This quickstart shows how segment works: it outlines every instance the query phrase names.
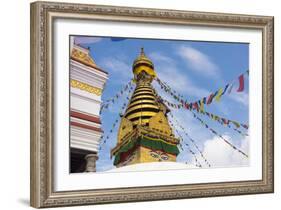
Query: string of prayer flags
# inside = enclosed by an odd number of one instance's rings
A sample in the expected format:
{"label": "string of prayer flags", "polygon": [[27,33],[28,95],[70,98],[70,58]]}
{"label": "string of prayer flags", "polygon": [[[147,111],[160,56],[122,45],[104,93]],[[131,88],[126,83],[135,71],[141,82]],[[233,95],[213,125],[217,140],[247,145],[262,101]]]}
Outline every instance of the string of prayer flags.
{"label": "string of prayer flags", "polygon": [[[195,153],[195,152],[192,151],[189,145],[190,144],[184,143],[183,143],[187,148],[188,151],[190,151],[188,152],[192,154],[195,161],[195,166],[198,167],[202,168],[202,165],[199,161]],[[181,146],[182,150],[183,152],[184,150],[182,146],[182,143],[178,144]],[[182,136],[181,138],[180,136],[180,140],[183,142]]]}
{"label": "string of prayer flags", "polygon": [[[224,117],[219,116],[215,114],[213,114],[204,110],[204,101],[206,100],[202,99],[201,101],[196,102],[192,104],[185,103],[184,105],[182,104],[176,104],[172,103],[165,99],[161,98],[162,101],[170,107],[177,109],[179,109],[183,108],[189,110],[194,110],[208,117],[213,120],[218,122],[223,125],[230,127],[228,128],[232,128],[230,125],[231,124],[235,126],[235,129],[233,127],[234,130],[236,129],[239,133],[245,135],[243,136],[248,136],[248,134],[244,133],[241,131],[237,130],[237,128],[243,127],[244,129],[248,130],[249,126],[246,124],[238,122],[237,121],[228,119]],[[199,107],[200,105],[200,109]]]}
{"label": "string of prayer flags", "polygon": [[[196,143],[194,139],[190,137],[190,136],[186,130],[173,115],[170,111],[170,115],[175,122],[177,123],[178,127],[180,127],[183,132],[188,138],[192,143],[200,154],[202,158],[208,167],[211,167],[211,165],[208,161],[203,154],[203,153],[199,148]],[[173,126],[173,124],[169,119],[169,123],[175,128],[175,126]]]}
{"label": "string of prayer flags", "polygon": [[119,113],[119,115],[112,125],[111,129],[110,129],[108,134],[106,135],[103,134],[100,139],[100,143],[101,142],[99,146],[99,150],[103,149],[102,148],[102,145],[106,144],[106,143],[110,136],[113,132],[115,128],[122,116],[129,102],[129,98],[130,98],[132,93],[133,87],[131,87],[128,92],[128,96],[125,98],[127,99],[123,104],[121,107],[121,109]]}
{"label": "string of prayer flags", "polygon": [[[241,131],[236,128],[239,128],[241,126],[246,129],[248,129],[248,126],[244,124],[239,123],[235,121],[231,120],[221,117],[218,116],[207,112],[204,112],[206,113],[202,113],[204,114],[210,118],[214,120],[222,125],[229,127],[227,128],[232,128],[233,130],[237,132],[243,136],[248,136],[248,134]],[[230,122],[231,123],[236,126],[234,127],[230,126]]]}
{"label": "string of prayer flags", "polygon": [[217,136],[230,146],[235,150],[246,157],[247,159],[248,157],[248,155],[244,152],[232,144],[225,138],[223,136],[213,129],[206,123],[193,112],[192,113],[194,118],[196,119],[203,125],[212,133]]}
{"label": "string of prayer flags", "polygon": [[[173,108],[178,108],[178,109],[182,108],[190,110],[195,110],[200,113],[205,114],[213,120],[217,121],[221,124],[233,129],[235,131],[244,136],[248,136],[248,134],[242,132],[237,129],[241,126],[246,129],[248,129],[248,125],[236,122],[237,121],[230,120],[205,112],[204,107],[205,104],[209,105],[213,101],[214,97],[216,101],[220,101],[220,98],[228,91],[230,93],[233,87],[233,83],[227,84],[224,88],[220,88],[219,90],[214,93],[212,93],[207,97],[203,97],[202,99],[195,102],[189,103],[188,101],[184,101],[179,94],[175,95],[176,91],[172,90],[169,86],[164,84],[158,77],[157,80],[161,87],[162,88],[172,95],[180,104],[176,104],[169,102],[166,100],[167,105]],[[235,127],[236,128],[230,127],[230,123],[234,125]],[[248,73],[250,71],[247,71],[247,75]],[[243,75],[246,73],[242,74]],[[244,75],[243,78],[244,80]]]}
{"label": "string of prayer flags", "polygon": [[[220,102],[221,98],[226,92],[229,94],[232,92],[233,87],[236,80],[233,80],[233,81],[223,87],[218,89],[218,90],[213,93],[210,93],[210,95],[203,97],[199,100],[195,102],[192,102],[192,105],[193,109],[194,109],[202,111],[203,108],[204,110],[204,105],[202,104],[210,105],[215,99],[216,102]],[[177,93],[176,91],[171,89],[171,87],[157,77],[156,80],[160,86],[164,91],[168,93],[176,100],[181,103],[183,103],[183,97],[182,95]],[[245,73],[241,74],[238,78],[239,86],[237,90],[237,92],[243,92],[245,88],[245,74],[249,75],[249,71],[248,69]],[[203,104],[200,102],[202,102],[203,99]]]}
{"label": "string of prayer flags", "polygon": [[200,112],[204,112],[204,97],[200,102],[199,100],[200,106],[199,112],[200,110]]}
{"label": "string of prayer flags", "polygon": [[176,132],[180,140],[180,144],[179,144],[181,149],[182,149],[183,152],[184,150],[182,144],[184,144],[189,152],[191,153],[195,161],[196,165],[197,166],[201,168],[202,166],[198,159],[197,158],[196,154],[191,148],[189,144],[185,142],[181,134],[174,128],[174,129]]}
{"label": "string of prayer flags", "polygon": [[175,127],[173,123],[169,120],[169,122],[173,129],[177,134],[179,138],[180,141],[179,146],[182,151],[184,151],[184,149],[182,145],[183,144],[187,147],[188,151],[192,154],[196,164],[194,164],[198,167],[202,167],[202,166],[198,159],[197,158],[196,153],[191,149],[190,145],[186,142],[184,140],[182,136],[179,132]]}
{"label": "string of prayer flags", "polygon": [[127,90],[132,90],[133,88],[133,82],[131,79],[125,86],[111,98],[104,101],[101,105],[100,114],[101,114],[104,109],[108,109],[110,104],[114,104],[117,100],[118,99],[122,97]]}

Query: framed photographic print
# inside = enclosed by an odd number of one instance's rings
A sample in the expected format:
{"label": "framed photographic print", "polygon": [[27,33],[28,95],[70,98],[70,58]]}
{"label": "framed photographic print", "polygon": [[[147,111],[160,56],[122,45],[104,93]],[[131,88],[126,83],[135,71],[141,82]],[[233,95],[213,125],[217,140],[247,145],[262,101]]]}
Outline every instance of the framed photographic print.
{"label": "framed photographic print", "polygon": [[46,207],[171,199],[265,193],[273,192],[273,17],[232,14],[211,13],[108,6],[43,2],[33,2],[31,6],[31,206],[36,207]]}

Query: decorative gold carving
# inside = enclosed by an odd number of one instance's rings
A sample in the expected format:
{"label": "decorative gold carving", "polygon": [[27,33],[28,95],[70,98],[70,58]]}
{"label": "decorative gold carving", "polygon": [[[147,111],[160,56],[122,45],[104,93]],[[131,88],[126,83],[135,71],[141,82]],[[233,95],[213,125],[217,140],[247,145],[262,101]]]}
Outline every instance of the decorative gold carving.
{"label": "decorative gold carving", "polygon": [[162,141],[168,144],[175,145],[179,143],[179,140],[172,135],[172,136],[167,135],[156,130],[153,130],[148,127],[144,126],[137,126],[136,128],[131,130],[131,131],[126,132],[126,133],[122,138],[119,144],[119,141],[118,143],[111,151],[111,155],[113,155],[123,146],[133,139],[134,140],[138,138],[140,136],[144,135],[148,138],[151,138],[148,136],[156,136],[161,139],[162,139]]}
{"label": "decorative gold carving", "polygon": [[134,62],[133,65],[133,72],[135,76],[135,80],[136,78],[138,81],[138,77],[142,72],[146,72],[146,74],[150,76],[150,79],[148,80],[155,78],[156,76],[156,72],[154,70],[154,66],[151,60],[145,55],[144,50],[145,49],[141,48],[141,52],[140,54]]}
{"label": "decorative gold carving", "polygon": [[132,119],[136,117],[148,116],[152,116],[151,117],[155,115],[156,113],[157,112],[145,111],[143,112],[142,111],[132,114],[128,115],[128,117],[127,118],[131,120]]}
{"label": "decorative gold carving", "polygon": [[133,129],[133,125],[131,121],[124,117],[123,117],[121,121],[120,126],[118,132],[117,140],[118,144],[120,144],[124,136],[125,136],[130,133]]}
{"label": "decorative gold carving", "polygon": [[71,54],[71,58],[75,60],[79,61],[87,65],[89,65],[93,67],[97,67],[97,66],[94,61],[89,54],[90,53],[83,52],[83,51],[76,48],[73,48]]}
{"label": "decorative gold carving", "polygon": [[127,109],[126,113],[128,113],[132,111],[140,109],[139,110],[141,111],[142,108],[150,108],[159,109],[159,107],[155,105],[149,104],[141,104],[137,105],[128,109]]}
{"label": "decorative gold carving", "polygon": [[141,119],[135,119],[137,120],[132,120],[132,123],[135,125],[141,124],[145,125],[145,124],[149,123],[149,119],[143,119],[139,120]]}
{"label": "decorative gold carving", "polygon": [[173,136],[172,130],[170,126],[166,117],[162,111],[161,111],[156,114],[156,115],[151,118],[150,119],[149,124],[149,128],[153,130],[155,130],[159,132],[169,136]]}
{"label": "decorative gold carving", "polygon": [[95,87],[79,81],[72,79],[71,82],[71,87],[80,89],[81,90],[86,91],[88,92],[96,95],[99,96],[102,94],[102,89]]}
{"label": "decorative gold carving", "polygon": [[135,101],[129,104],[128,108],[130,108],[137,104],[143,104],[148,102],[149,103],[154,103],[155,106],[156,104],[156,102],[149,100],[137,100],[139,101]]}
{"label": "decorative gold carving", "polygon": [[138,96],[133,97],[135,96],[132,97],[133,100],[145,98],[145,99],[149,98],[153,100],[154,98],[155,100],[155,97],[150,95],[136,95]]}

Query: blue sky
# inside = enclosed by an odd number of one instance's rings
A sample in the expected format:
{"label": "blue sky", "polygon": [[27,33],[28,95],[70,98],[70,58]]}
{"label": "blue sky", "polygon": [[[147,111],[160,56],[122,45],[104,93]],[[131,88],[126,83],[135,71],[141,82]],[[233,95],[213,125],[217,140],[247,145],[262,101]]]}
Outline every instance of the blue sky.
{"label": "blue sky", "polygon": [[[222,97],[220,102],[214,102],[210,105],[205,107],[207,111],[229,119],[248,124],[248,78],[245,76],[245,91],[237,93],[238,84],[238,76],[249,69],[249,47],[247,43],[202,42],[194,41],[163,40],[149,39],[127,39],[120,41],[113,41],[109,38],[105,37],[76,37],[76,43],[84,47],[90,47],[91,54],[97,65],[109,73],[109,79],[106,84],[102,97],[103,100],[110,98],[117,92],[133,77],[132,70],[132,63],[139,53],[142,46],[146,54],[154,63],[156,73],[161,80],[166,82],[175,90],[181,94],[189,101],[195,101],[214,92],[234,80],[235,81],[232,93],[226,94]],[[185,127],[190,136],[195,140],[198,146],[213,167],[221,167],[244,166],[248,164],[248,159],[243,157],[219,138],[214,135],[197,121],[188,110],[183,110],[171,109],[173,114],[181,125]],[[249,139],[242,136],[231,129],[223,126],[203,115],[198,114],[208,125],[221,134],[233,144],[248,153]],[[106,144],[102,145],[97,164],[97,171],[103,171],[113,168],[113,159],[110,159],[110,150],[116,145],[117,137],[118,123]],[[126,101],[126,97],[121,98],[107,110],[103,112],[102,116],[103,130],[107,136],[114,122],[118,118],[122,104]],[[186,162],[189,164],[194,164],[194,158],[186,149],[177,156],[177,162]],[[200,157],[198,151],[183,133],[178,126],[177,129],[187,142],[192,146],[192,150],[197,153],[197,158],[205,168],[204,161]],[[159,85],[153,81],[153,86],[157,89],[162,97],[176,103],[168,94],[161,90]]]}

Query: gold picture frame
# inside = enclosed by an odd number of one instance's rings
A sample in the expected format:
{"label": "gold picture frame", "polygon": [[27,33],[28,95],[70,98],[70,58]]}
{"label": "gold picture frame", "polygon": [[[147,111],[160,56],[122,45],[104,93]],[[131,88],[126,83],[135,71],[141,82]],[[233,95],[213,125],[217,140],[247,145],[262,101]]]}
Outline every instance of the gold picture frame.
{"label": "gold picture frame", "polygon": [[[220,196],[265,193],[272,193],[274,189],[273,156],[274,158],[273,140],[274,136],[273,97],[274,82],[273,75],[274,64],[273,60],[273,30],[274,26],[273,17],[235,14],[212,13],[155,9],[122,7],[65,3],[41,2],[33,2],[31,6],[31,131],[31,153],[30,157],[31,167],[31,196],[31,207],[54,207],[76,205],[144,201],[171,199],[177,199],[216,196]],[[55,192],[53,188],[54,181],[53,172],[53,114],[53,105],[54,101],[53,94],[53,60],[52,56],[53,44],[53,23],[56,18],[98,20],[121,21],[141,23],[155,23],[181,25],[206,26],[211,27],[216,26],[230,28],[249,28],[262,30],[262,70],[263,74],[262,83],[262,152],[262,180],[213,183],[203,184],[190,184],[159,186],[106,189],[59,192]]]}

